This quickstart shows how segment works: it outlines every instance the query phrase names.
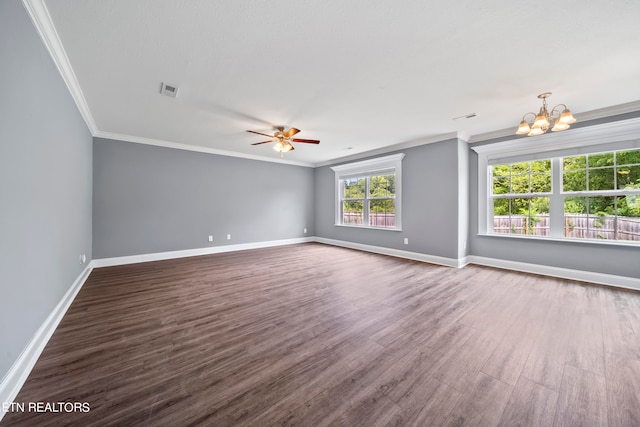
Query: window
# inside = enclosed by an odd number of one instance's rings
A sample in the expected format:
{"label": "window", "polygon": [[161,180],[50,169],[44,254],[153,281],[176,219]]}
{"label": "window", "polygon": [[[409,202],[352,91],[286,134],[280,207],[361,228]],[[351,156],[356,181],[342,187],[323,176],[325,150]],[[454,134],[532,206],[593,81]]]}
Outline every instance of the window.
{"label": "window", "polygon": [[593,239],[640,241],[640,150],[626,150],[567,157],[562,158],[563,179],[564,233],[565,237]]}
{"label": "window", "polygon": [[633,244],[640,243],[640,139],[640,120],[633,119],[623,122],[577,129],[563,135],[547,135],[531,139],[520,139],[472,148],[478,153],[479,234],[535,236],[545,238],[599,241]]}
{"label": "window", "polygon": [[335,173],[336,185],[336,213],[335,224],[337,225],[396,230],[401,230],[401,161],[405,154],[399,154],[355,163],[332,167]]}
{"label": "window", "polygon": [[494,233],[519,234],[549,236],[549,196],[551,192],[551,161],[547,160],[497,165],[492,167],[493,227]]}
{"label": "window", "polygon": [[[585,239],[640,241],[640,149],[617,151],[495,165],[491,166],[493,218],[493,232],[500,234],[518,234],[542,236],[554,235],[550,232],[552,222],[563,221],[562,234],[554,237]],[[550,215],[550,203],[553,198],[561,199],[562,215]],[[561,191],[554,194],[552,190],[552,180],[562,179]],[[557,163],[562,176],[552,176],[552,163]]]}

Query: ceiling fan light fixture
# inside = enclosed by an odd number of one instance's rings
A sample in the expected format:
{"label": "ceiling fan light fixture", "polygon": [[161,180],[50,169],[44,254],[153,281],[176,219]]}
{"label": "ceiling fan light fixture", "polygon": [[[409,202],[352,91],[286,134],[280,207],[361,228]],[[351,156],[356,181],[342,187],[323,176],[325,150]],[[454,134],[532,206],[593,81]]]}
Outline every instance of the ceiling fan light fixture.
{"label": "ceiling fan light fixture", "polygon": [[[535,136],[544,134],[551,128],[552,131],[561,131],[569,129],[571,124],[577,122],[569,109],[563,104],[556,105],[550,112],[547,108],[546,98],[550,97],[552,92],[545,92],[537,96],[543,103],[538,114],[531,112],[524,115],[522,121],[519,125],[516,134],[520,135]],[[528,116],[534,117],[531,122],[525,118]]]}
{"label": "ceiling fan light fixture", "polygon": [[289,141],[280,138],[272,148],[276,151],[282,153],[287,152],[292,150],[293,148],[292,144],[288,142]]}

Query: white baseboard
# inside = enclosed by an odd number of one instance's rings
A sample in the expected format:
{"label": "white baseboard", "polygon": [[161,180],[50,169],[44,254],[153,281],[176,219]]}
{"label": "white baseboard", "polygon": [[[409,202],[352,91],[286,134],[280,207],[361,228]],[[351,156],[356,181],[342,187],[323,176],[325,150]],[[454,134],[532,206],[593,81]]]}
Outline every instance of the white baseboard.
{"label": "white baseboard", "polygon": [[534,264],[504,260],[471,255],[456,259],[375,246],[318,237],[314,237],[313,241],[338,246],[414,260],[437,264],[451,267],[462,268],[469,264],[475,264],[522,272],[580,281],[609,286],[635,290],[640,290],[640,279],[629,277],[592,272]]}
{"label": "white baseboard", "polygon": [[570,269],[543,265],[526,263],[471,255],[467,257],[468,263],[493,267],[548,276],[587,282],[604,285],[635,290],[640,290],[640,279],[636,278]]}
{"label": "white baseboard", "polygon": [[[92,263],[91,262],[73,283],[53,310],[37,331],[0,383],[0,404],[13,402],[23,385],[52,335],[93,269]],[[0,421],[6,413],[0,409]]]}
{"label": "white baseboard", "polygon": [[326,244],[354,249],[397,257],[413,260],[459,268],[467,264],[467,257],[458,259],[425,254],[389,248],[351,242],[324,238],[320,237],[315,237],[313,241]]}
{"label": "white baseboard", "polygon": [[254,249],[278,246],[301,243],[305,243],[314,241],[314,237],[305,237],[301,238],[296,238],[279,240],[220,246],[183,250],[155,253],[118,257],[110,258],[94,259],[93,262],[94,267],[102,267],[122,265],[163,260],[205,255],[243,250]]}

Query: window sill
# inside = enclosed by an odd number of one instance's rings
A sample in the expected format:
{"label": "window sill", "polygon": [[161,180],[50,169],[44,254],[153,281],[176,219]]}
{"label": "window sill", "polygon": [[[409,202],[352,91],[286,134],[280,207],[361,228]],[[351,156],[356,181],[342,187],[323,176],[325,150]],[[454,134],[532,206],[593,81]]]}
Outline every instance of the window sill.
{"label": "window sill", "polygon": [[640,242],[624,241],[601,240],[587,239],[580,239],[562,238],[552,237],[532,236],[505,234],[484,234],[478,233],[477,236],[482,237],[516,239],[524,240],[547,241],[569,243],[575,243],[591,245],[619,246],[626,247],[632,247],[636,248],[640,247]]}
{"label": "window sill", "polygon": [[387,228],[377,227],[358,225],[335,224],[334,224],[334,226],[339,227],[351,228],[362,229],[378,230],[387,231],[393,231],[400,232],[403,230],[400,228]]}

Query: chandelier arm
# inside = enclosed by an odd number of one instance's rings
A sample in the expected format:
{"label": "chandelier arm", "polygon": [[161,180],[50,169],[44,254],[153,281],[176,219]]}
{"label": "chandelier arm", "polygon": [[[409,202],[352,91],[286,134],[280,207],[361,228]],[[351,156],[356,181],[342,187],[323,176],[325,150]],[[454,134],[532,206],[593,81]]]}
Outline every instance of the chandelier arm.
{"label": "chandelier arm", "polygon": [[[554,106],[550,113],[550,117],[554,119],[556,119],[561,116],[562,111],[566,110],[568,109],[566,105],[564,104],[559,104],[555,106]],[[562,107],[562,108],[560,111],[559,108]],[[556,115],[557,113],[557,117]]]}
{"label": "chandelier arm", "polygon": [[525,121],[530,122],[524,118],[528,116],[529,115],[533,115],[533,120],[531,122],[532,124],[535,120],[535,116],[536,118],[537,114],[533,112],[529,112],[524,115],[523,116],[522,120]]}

